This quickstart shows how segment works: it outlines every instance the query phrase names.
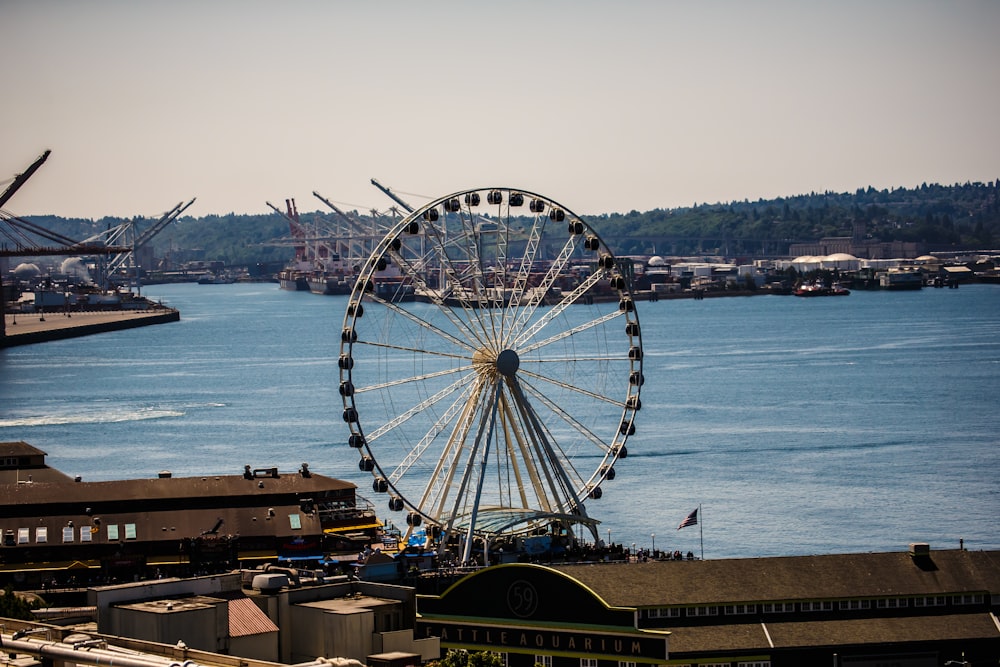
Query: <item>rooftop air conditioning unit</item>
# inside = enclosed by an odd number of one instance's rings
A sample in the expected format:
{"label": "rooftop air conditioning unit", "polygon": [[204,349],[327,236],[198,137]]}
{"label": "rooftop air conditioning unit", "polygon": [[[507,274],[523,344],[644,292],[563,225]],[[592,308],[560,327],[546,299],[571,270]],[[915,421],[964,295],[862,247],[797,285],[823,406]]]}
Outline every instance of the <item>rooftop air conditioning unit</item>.
{"label": "rooftop air conditioning unit", "polygon": [[252,588],[258,590],[263,594],[273,594],[277,593],[284,587],[288,587],[289,581],[287,574],[277,573],[259,574],[254,576],[252,582]]}

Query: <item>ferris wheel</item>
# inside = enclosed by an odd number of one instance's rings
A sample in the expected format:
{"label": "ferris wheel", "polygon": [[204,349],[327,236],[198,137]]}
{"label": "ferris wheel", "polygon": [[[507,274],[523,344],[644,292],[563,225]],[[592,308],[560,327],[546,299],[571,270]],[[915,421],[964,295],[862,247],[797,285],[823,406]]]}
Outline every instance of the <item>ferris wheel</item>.
{"label": "ferris wheel", "polygon": [[563,535],[586,529],[597,543],[597,520],[587,514],[585,502],[602,498],[602,484],[615,478],[615,462],[627,456],[626,441],[634,432],[643,381],[641,334],[631,283],[631,265],[619,261],[589,225],[557,202],[523,190],[497,187],[455,192],[411,211],[385,234],[359,272],[344,315],[339,358],[339,387],[350,446],[360,453],[359,467],[373,475],[372,491],[385,497],[389,511],[403,513],[409,533],[421,531],[433,540],[459,538],[467,552],[474,540],[497,540],[558,531]]}

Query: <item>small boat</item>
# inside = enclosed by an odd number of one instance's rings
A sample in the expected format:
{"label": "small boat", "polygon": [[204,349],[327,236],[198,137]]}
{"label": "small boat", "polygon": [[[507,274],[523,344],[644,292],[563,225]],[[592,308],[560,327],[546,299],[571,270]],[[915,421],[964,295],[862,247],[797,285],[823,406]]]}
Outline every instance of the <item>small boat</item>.
{"label": "small boat", "polygon": [[231,284],[235,281],[228,276],[222,275],[218,275],[211,273],[206,273],[198,278],[197,283],[200,284]]}
{"label": "small boat", "polygon": [[813,283],[804,283],[796,288],[792,294],[803,297],[822,296],[842,296],[850,294],[850,290],[839,283],[834,283],[829,288],[818,281]]}

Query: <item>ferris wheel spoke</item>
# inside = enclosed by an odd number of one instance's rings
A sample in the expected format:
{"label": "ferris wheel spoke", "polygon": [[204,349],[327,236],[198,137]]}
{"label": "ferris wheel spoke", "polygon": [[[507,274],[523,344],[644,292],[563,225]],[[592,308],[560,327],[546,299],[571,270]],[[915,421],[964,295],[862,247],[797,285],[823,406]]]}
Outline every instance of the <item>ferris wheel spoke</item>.
{"label": "ferris wheel spoke", "polygon": [[[442,229],[432,224],[426,224],[426,234],[437,242],[437,252],[436,259],[440,262],[442,270],[438,289],[429,288],[432,300],[452,318],[470,333],[470,337],[482,343],[486,342],[482,329],[475,331],[468,325],[472,321],[479,321],[474,313],[482,303],[478,289],[470,290],[467,285],[469,276],[474,274],[476,269],[460,266],[448,251],[452,248],[457,249],[461,259],[470,265],[478,260],[469,256],[467,246],[452,239],[445,238]],[[448,301],[458,306],[465,315],[465,320],[460,320],[452,310]],[[476,296],[476,301],[472,301],[472,296]],[[467,239],[469,234],[463,234]]]}
{"label": "ferris wheel spoke", "polygon": [[552,496],[557,499],[561,499],[558,504],[568,503],[579,507],[580,502],[570,478],[570,472],[576,473],[569,461],[559,456],[552,443],[554,442],[548,430],[539,418],[527,400],[517,380],[513,379],[508,383],[514,401],[522,415],[522,421],[530,426],[527,431],[533,436],[532,445]]}
{"label": "ferris wheel spoke", "polygon": [[[497,380],[489,402],[484,407],[475,440],[474,448],[471,453],[472,459],[478,458],[478,465],[469,466],[467,478],[469,482],[475,482],[476,486],[471,498],[471,509],[468,502],[462,512],[470,515],[465,551],[465,560],[467,560],[472,548],[476,522],[483,498],[483,491],[490,459],[490,455],[494,442],[494,434],[497,424],[497,417],[499,409],[499,399],[502,392],[502,382]],[[457,503],[455,515],[458,509]]]}
{"label": "ferris wheel spoke", "polygon": [[[454,400],[414,447],[407,453],[393,471],[388,475],[388,479],[394,483],[407,473],[414,464],[418,462],[428,448],[449,425],[460,424],[462,420],[455,422],[456,415],[469,409],[470,404],[474,404],[474,398],[480,387],[479,383],[472,383]],[[443,456],[437,463],[436,473],[441,471]]]}
{"label": "ferris wheel spoke", "polygon": [[[434,262],[434,257],[432,253],[425,254],[419,265],[412,263],[399,252],[390,249],[390,254],[412,282],[421,295],[435,305],[453,325],[455,330],[466,334],[467,340],[476,341],[480,344],[484,342],[480,334],[468,325],[468,320],[459,318],[453,310],[446,302],[442,290],[431,287],[424,277],[425,269],[429,268]],[[406,313],[408,317],[414,317],[410,312],[400,308],[397,312]],[[458,342],[464,347],[469,347],[468,342]],[[448,335],[440,329],[436,328],[443,335]],[[460,339],[452,337],[456,342]]]}
{"label": "ferris wheel spoke", "polygon": [[562,381],[539,374],[521,369],[524,375],[570,391],[580,395],[607,403],[615,406],[624,408],[626,403],[611,398],[598,393],[589,391],[573,384]]}
{"label": "ferris wheel spoke", "polygon": [[456,391],[467,382],[467,378],[460,378],[451,384],[445,387],[435,394],[419,402],[393,419],[390,420],[380,427],[374,430],[368,437],[368,442],[373,443],[385,434],[391,431],[407,421],[420,412],[431,407]]}
{"label": "ferris wheel spoke", "polygon": [[585,439],[593,444],[605,454],[610,450],[610,446],[600,437],[587,427],[571,414],[553,401],[542,391],[527,382],[521,382],[525,391],[533,396],[553,413],[558,416]]}
{"label": "ferris wheel spoke", "polygon": [[472,351],[474,348],[467,341],[456,337],[406,309],[401,307],[397,303],[383,299],[375,295],[368,294],[368,297],[381,304],[395,313],[419,326],[432,332],[455,345]]}
{"label": "ferris wheel spoke", "polygon": [[516,334],[516,345],[522,346],[553,321],[571,305],[575,303],[590,289],[604,277],[604,271],[595,271],[583,281],[569,294],[565,294],[558,304],[549,309],[531,326],[523,331]]}
{"label": "ferris wheel spoke", "polygon": [[352,344],[356,346],[367,346],[389,350],[394,350],[404,352],[409,352],[422,355],[435,356],[471,361],[468,356],[425,349],[421,347],[405,346],[369,340],[359,339]]}
{"label": "ferris wheel spoke", "polygon": [[511,292],[511,297],[505,309],[504,320],[504,327],[506,332],[513,332],[515,328],[514,322],[518,320],[519,306],[524,300],[528,282],[545,226],[546,218],[536,215],[529,232],[525,250],[522,255],[516,279]]}
{"label": "ferris wheel spoke", "polygon": [[[434,471],[425,487],[420,500],[420,507],[431,507],[431,517],[436,519],[445,516],[445,509],[455,487],[455,477],[463,469],[462,462],[466,460],[464,468],[467,471],[471,465],[471,458],[463,457],[468,451],[465,445],[472,427],[474,415],[482,392],[486,386],[482,383],[477,381],[475,390],[464,403],[460,418],[453,423],[451,432]],[[447,521],[450,529],[454,514]]]}
{"label": "ferris wheel spoke", "polygon": [[425,374],[417,375],[386,382],[353,389],[355,394],[362,394],[370,392],[384,390],[392,387],[396,387],[420,382],[457,373],[466,373],[471,370],[472,366],[468,365]]}
{"label": "ferris wheel spoke", "polygon": [[522,366],[528,364],[542,366],[554,364],[573,365],[577,365],[582,362],[597,362],[605,364],[620,362],[629,362],[628,358],[624,355],[610,356],[573,355],[566,357],[534,358],[523,359],[521,362]]}
{"label": "ferris wheel spoke", "polygon": [[[522,423],[523,411],[518,410],[512,395],[508,392],[503,403],[507,456],[515,477],[513,490],[517,492],[521,507],[529,507],[530,500],[527,493],[528,488],[532,489],[540,507],[550,508],[553,506],[546,487],[542,482],[544,474],[539,468],[533,455],[533,439],[529,435],[527,426]],[[530,482],[530,487],[523,482],[526,474]]]}
{"label": "ferris wheel spoke", "polygon": [[539,285],[535,287],[527,304],[520,308],[518,315],[513,324],[512,330],[519,330],[528,321],[532,318],[538,307],[554,284],[557,278],[562,275],[568,262],[576,247],[577,235],[570,235],[567,239],[558,255],[549,267]]}
{"label": "ferris wheel spoke", "polygon": [[546,339],[538,341],[526,346],[518,348],[523,355],[546,346],[600,326],[624,315],[623,311],[615,310],[602,316],[566,330],[557,333]]}

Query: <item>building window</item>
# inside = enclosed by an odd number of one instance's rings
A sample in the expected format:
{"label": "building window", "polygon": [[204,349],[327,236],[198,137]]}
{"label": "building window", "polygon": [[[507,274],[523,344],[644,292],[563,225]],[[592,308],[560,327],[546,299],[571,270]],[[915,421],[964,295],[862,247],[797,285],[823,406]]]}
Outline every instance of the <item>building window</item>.
{"label": "building window", "polygon": [[651,619],[660,618],[676,618],[681,616],[681,608],[654,608],[647,610],[647,618]]}
{"label": "building window", "polygon": [[953,597],[953,603],[957,605],[980,605],[984,603],[984,596],[981,594],[965,594],[963,595],[957,595]]}
{"label": "building window", "polygon": [[771,667],[771,663],[768,659],[763,661],[743,661],[737,662],[737,667]]}
{"label": "building window", "polygon": [[91,542],[93,534],[90,526],[80,526],[80,542]]}
{"label": "building window", "polygon": [[916,607],[945,606],[947,603],[947,596],[928,596],[926,597],[919,597],[914,599],[914,603]]}
{"label": "building window", "polygon": [[301,529],[301,518],[298,513],[294,513],[289,515],[290,526],[292,530],[297,530]]}
{"label": "building window", "polygon": [[833,601],[815,601],[813,602],[803,602],[801,606],[802,611],[833,611]]}
{"label": "building window", "polygon": [[108,524],[107,527],[107,537],[109,541],[117,541],[119,538],[119,528],[117,524]]}
{"label": "building window", "polygon": [[37,527],[36,530],[36,543],[47,543],[47,527]]}
{"label": "building window", "polygon": [[19,528],[18,533],[17,544],[28,544],[30,540],[30,528]]}
{"label": "building window", "polygon": [[790,602],[786,603],[765,603],[761,605],[762,611],[764,613],[789,613],[795,611],[795,604]]}
{"label": "building window", "polygon": [[534,665],[540,665],[543,667],[552,667],[552,655],[537,655],[537,653],[534,657]]}
{"label": "building window", "polygon": [[694,607],[688,608],[688,616],[696,617],[701,616],[717,616],[719,608],[716,606],[701,606],[699,607]]}
{"label": "building window", "polygon": [[725,614],[730,615],[739,615],[752,614],[756,613],[756,605],[739,604],[737,605],[729,605],[725,606]]}
{"label": "building window", "polygon": [[636,667],[636,662],[623,661],[619,661],[618,663],[618,667]]}
{"label": "building window", "polygon": [[62,541],[65,543],[70,543],[74,542],[74,536],[75,532],[73,526],[67,526],[62,528]]}
{"label": "building window", "polygon": [[847,600],[839,602],[839,610],[851,610],[870,609],[870,600]]}
{"label": "building window", "polygon": [[906,598],[885,598],[876,600],[876,608],[881,609],[888,609],[907,608],[908,603]]}
{"label": "building window", "polygon": [[597,659],[589,658],[580,658],[580,667],[597,667],[597,663],[598,663]]}
{"label": "building window", "polygon": [[125,538],[128,540],[136,540],[136,524],[132,523],[126,523],[125,526]]}

